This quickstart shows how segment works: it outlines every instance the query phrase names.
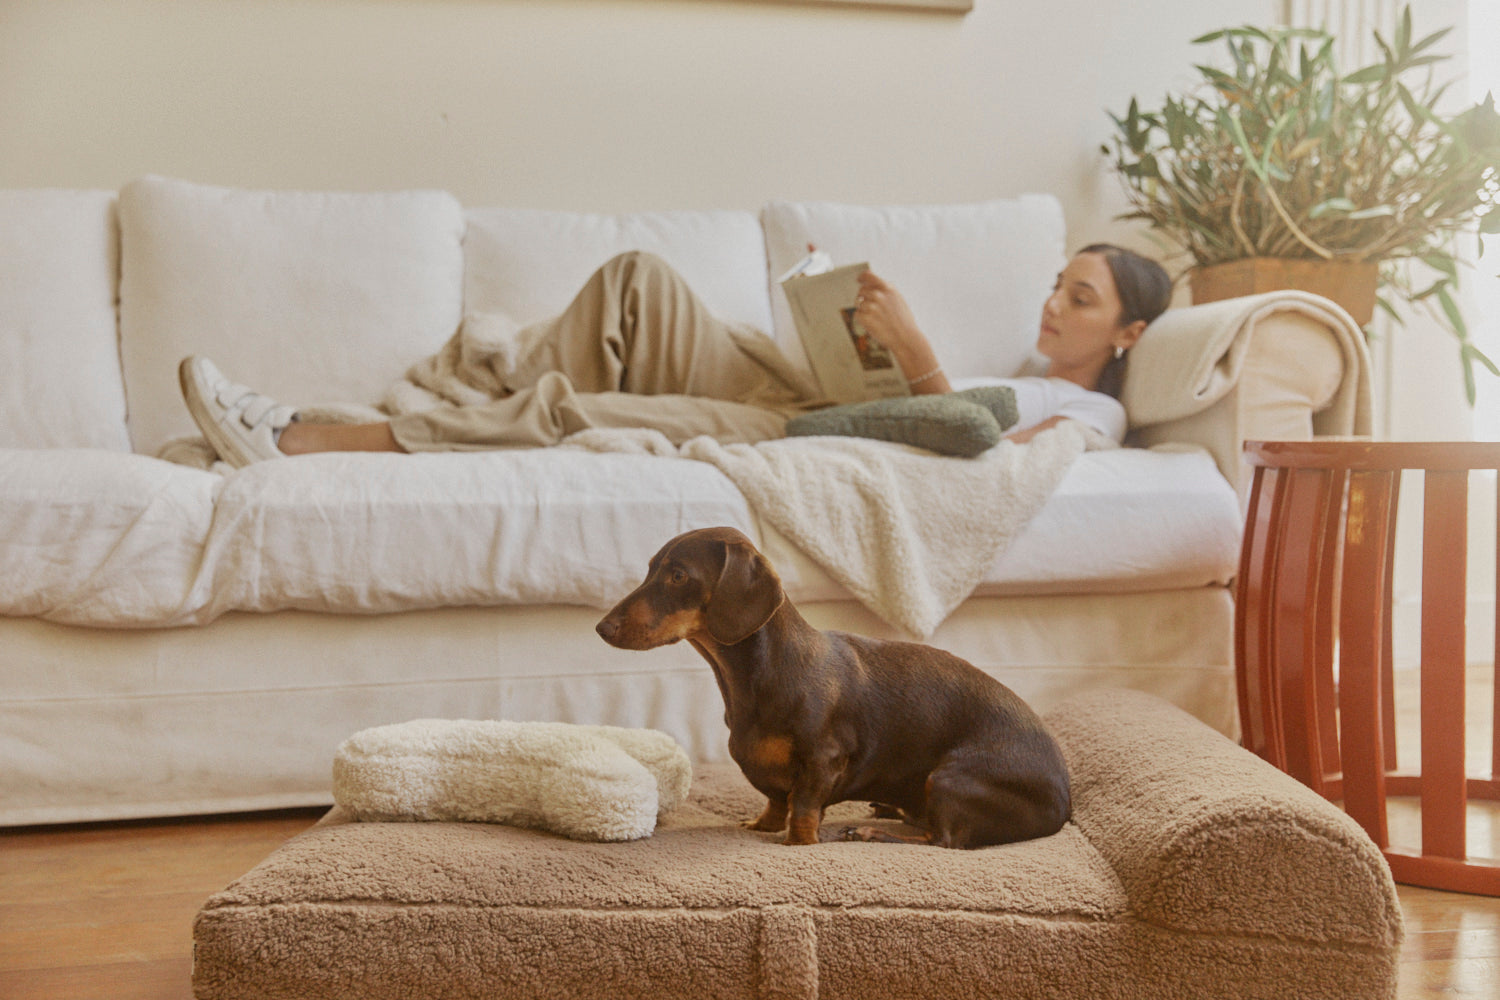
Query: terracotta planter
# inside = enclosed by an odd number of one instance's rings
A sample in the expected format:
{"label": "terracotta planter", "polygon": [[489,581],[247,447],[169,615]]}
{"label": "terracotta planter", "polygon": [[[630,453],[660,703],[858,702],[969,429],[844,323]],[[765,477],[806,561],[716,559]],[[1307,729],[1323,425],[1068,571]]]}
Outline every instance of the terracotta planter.
{"label": "terracotta planter", "polygon": [[1190,287],[1193,303],[1201,303],[1277,290],[1291,289],[1307,291],[1324,296],[1343,307],[1361,327],[1367,325],[1373,317],[1379,276],[1379,265],[1375,262],[1329,261],[1314,259],[1249,258],[1193,269],[1190,275]]}

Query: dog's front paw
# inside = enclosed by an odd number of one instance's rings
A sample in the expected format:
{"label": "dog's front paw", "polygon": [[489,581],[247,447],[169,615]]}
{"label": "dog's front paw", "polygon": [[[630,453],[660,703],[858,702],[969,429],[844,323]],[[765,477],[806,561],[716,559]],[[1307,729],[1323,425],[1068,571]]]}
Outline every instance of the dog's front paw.
{"label": "dog's front paw", "polygon": [[786,816],[767,816],[761,813],[757,818],[740,823],[748,831],[753,831],[759,834],[778,834],[786,828]]}
{"label": "dog's front paw", "polygon": [[847,842],[873,842],[880,832],[873,828],[867,827],[845,826],[839,832],[838,839]]}
{"label": "dog's front paw", "polygon": [[746,829],[759,832],[778,833],[787,828],[790,811],[784,801],[778,800],[768,800],[766,806],[756,819],[744,822],[742,826]]}

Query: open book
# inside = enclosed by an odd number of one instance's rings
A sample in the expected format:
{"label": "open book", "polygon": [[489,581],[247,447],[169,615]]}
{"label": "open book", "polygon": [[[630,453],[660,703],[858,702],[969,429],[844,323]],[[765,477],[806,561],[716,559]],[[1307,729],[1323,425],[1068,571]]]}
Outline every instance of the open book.
{"label": "open book", "polygon": [[871,337],[854,318],[859,275],[869,268],[865,262],[834,268],[826,253],[814,251],[781,277],[780,282],[814,374],[824,395],[840,404],[910,394],[906,377],[890,352]]}

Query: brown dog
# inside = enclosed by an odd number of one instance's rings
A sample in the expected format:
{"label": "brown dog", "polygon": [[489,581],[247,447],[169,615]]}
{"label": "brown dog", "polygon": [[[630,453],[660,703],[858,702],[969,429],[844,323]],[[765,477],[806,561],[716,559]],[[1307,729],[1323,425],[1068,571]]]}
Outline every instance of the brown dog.
{"label": "brown dog", "polygon": [[928,833],[921,838],[896,838],[869,828],[845,829],[844,839],[895,840],[968,848],[1050,836],[1070,818],[1070,784],[1061,751],[1036,714],[1013,692],[966,661],[930,646],[813,629],[786,598],[776,572],[743,534],[731,528],[711,528],[678,535],[652,558],[646,580],[598,623],[597,632],[613,646],[641,651],[687,638],[714,671],[725,703],[731,756],[769,803],[750,829],[786,833],[786,844],[816,844],[825,806],[850,799],[871,799],[879,816],[896,811]]}

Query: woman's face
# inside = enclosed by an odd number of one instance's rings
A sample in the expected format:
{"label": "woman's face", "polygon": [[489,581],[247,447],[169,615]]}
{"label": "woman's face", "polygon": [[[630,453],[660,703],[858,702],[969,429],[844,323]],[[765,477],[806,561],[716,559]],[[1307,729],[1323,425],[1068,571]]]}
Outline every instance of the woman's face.
{"label": "woman's face", "polygon": [[1057,367],[1071,370],[1103,365],[1113,356],[1116,346],[1129,347],[1135,338],[1129,336],[1130,328],[1119,324],[1122,308],[1110,268],[1102,255],[1082,252],[1073,257],[1059,275],[1053,291],[1044,306],[1037,349]]}

